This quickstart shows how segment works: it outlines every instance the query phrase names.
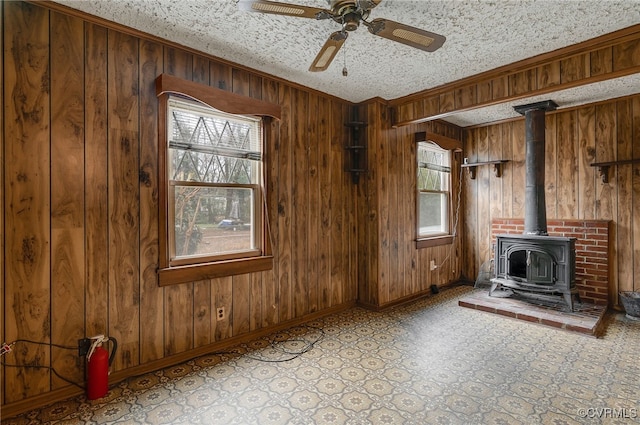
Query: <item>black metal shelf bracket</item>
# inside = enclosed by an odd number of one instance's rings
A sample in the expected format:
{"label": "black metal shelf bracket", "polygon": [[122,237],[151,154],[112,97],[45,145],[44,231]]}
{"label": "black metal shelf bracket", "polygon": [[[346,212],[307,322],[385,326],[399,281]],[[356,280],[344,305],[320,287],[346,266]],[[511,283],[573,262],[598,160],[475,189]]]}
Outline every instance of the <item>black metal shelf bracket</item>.
{"label": "black metal shelf bracket", "polygon": [[495,176],[499,178],[502,176],[502,172],[503,164],[509,162],[509,160],[493,160],[491,161],[486,161],[471,163],[465,163],[460,166],[464,168],[467,168],[470,176],[472,180],[476,178],[477,167],[483,165],[494,165],[494,172]]}
{"label": "black metal shelf bracket", "polygon": [[640,163],[640,158],[635,159],[625,160],[591,163],[590,166],[597,167],[602,183],[609,183],[609,173],[610,167],[615,166],[627,164]]}

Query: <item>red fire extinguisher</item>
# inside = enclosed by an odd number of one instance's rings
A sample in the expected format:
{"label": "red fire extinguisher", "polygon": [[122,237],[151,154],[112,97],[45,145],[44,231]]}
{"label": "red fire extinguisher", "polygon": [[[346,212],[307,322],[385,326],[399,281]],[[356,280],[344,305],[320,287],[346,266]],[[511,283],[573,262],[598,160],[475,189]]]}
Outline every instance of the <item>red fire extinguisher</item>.
{"label": "red fire extinguisher", "polygon": [[[87,396],[90,401],[104,397],[108,391],[108,381],[109,367],[114,359],[117,347],[117,342],[115,338],[99,335],[91,338],[93,341],[89,352],[87,356]],[[112,351],[110,357],[106,349],[102,348],[102,344],[110,341],[112,344]]]}

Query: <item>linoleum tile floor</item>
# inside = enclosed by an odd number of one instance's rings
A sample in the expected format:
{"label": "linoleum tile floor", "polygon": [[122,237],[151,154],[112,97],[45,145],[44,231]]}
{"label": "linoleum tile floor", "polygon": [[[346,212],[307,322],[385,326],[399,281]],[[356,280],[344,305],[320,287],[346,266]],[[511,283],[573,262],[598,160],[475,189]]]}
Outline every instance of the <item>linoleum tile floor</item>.
{"label": "linoleum tile floor", "polygon": [[605,336],[597,338],[457,306],[458,299],[477,289],[459,285],[413,303],[382,312],[355,308],[242,345],[226,352],[207,355],[174,367],[130,379],[112,387],[106,399],[90,402],[81,396],[1,421],[5,425],[26,424],[418,424],[617,424],[640,423],[640,323],[620,313],[608,313]]}

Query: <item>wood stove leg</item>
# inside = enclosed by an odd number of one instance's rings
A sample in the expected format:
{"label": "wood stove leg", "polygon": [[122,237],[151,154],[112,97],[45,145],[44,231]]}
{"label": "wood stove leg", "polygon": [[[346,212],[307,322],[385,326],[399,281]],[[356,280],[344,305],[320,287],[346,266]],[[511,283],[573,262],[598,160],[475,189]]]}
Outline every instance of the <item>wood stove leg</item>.
{"label": "wood stove leg", "polygon": [[570,311],[572,312],[574,311],[573,304],[573,295],[575,294],[568,293],[564,293],[563,295],[566,302],[569,307]]}

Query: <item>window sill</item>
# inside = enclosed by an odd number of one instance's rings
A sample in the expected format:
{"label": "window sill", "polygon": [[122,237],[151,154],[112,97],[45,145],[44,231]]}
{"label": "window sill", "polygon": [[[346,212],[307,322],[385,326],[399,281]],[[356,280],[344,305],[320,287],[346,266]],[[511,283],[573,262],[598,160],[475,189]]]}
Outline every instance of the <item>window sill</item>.
{"label": "window sill", "polygon": [[444,236],[431,237],[425,238],[421,238],[416,240],[416,248],[419,249],[431,247],[451,244],[453,241],[453,235],[446,235]]}
{"label": "window sill", "polygon": [[174,284],[178,284],[229,276],[253,272],[265,271],[273,269],[273,256],[261,256],[257,257],[230,260],[217,262],[173,267],[169,268],[159,269],[158,274],[158,282],[159,286],[166,286]]}

